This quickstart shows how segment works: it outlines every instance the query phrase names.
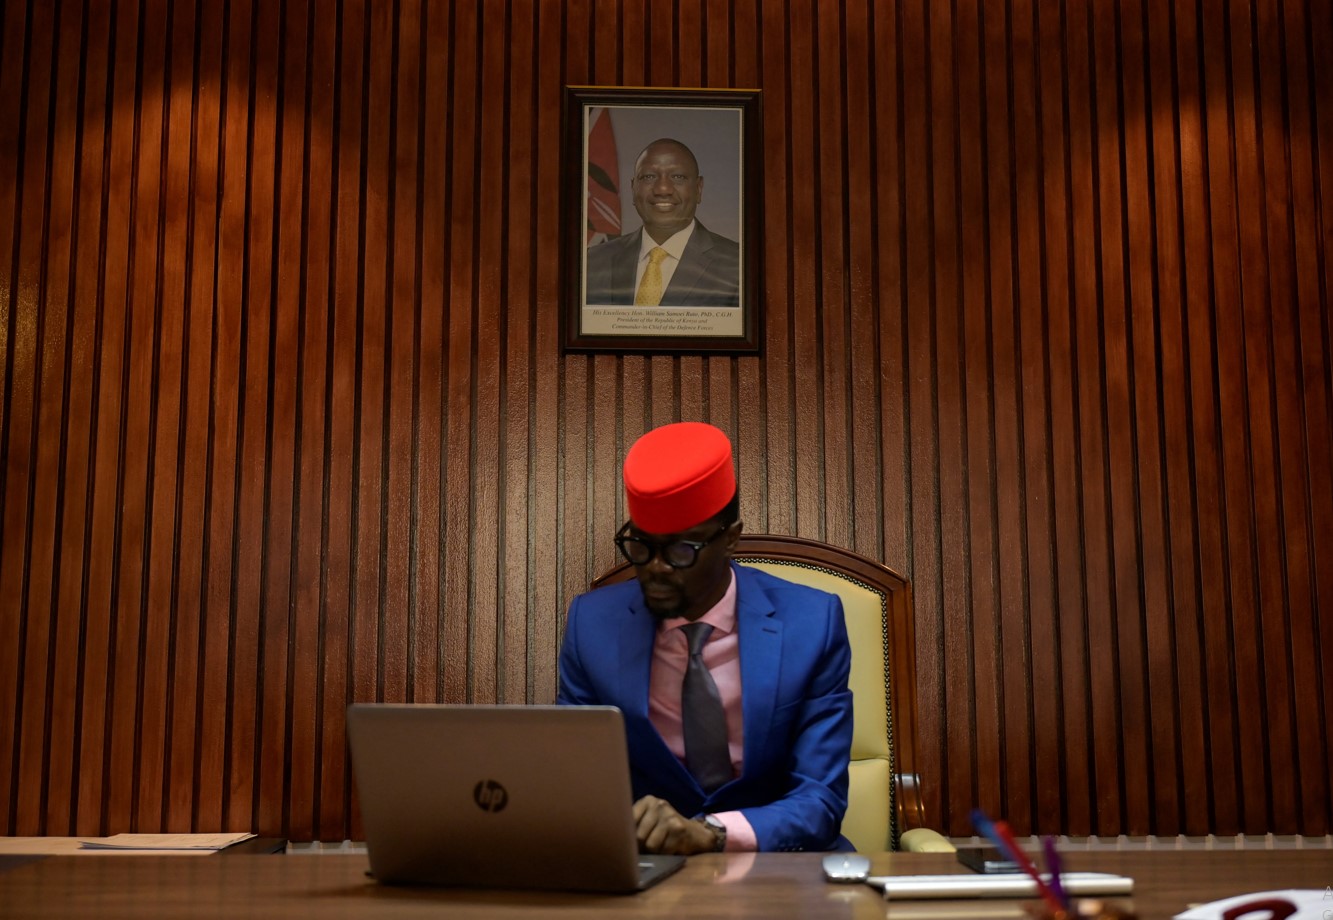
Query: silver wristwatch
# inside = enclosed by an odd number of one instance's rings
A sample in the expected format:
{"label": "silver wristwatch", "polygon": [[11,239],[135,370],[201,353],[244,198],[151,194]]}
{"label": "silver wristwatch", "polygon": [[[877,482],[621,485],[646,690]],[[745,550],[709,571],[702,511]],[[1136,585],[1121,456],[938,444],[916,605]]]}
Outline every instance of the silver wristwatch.
{"label": "silver wristwatch", "polygon": [[727,830],[725,824],[716,816],[712,814],[706,814],[701,816],[697,819],[712,831],[715,836],[714,852],[722,852],[725,848],[727,836]]}

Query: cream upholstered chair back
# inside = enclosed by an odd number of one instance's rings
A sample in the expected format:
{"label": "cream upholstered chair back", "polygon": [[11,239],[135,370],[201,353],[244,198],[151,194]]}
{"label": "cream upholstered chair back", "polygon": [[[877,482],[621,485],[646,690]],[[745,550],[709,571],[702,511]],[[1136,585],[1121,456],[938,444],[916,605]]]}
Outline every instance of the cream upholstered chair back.
{"label": "cream upholstered chair back", "polygon": [[[915,767],[916,729],[915,645],[910,584],[890,568],[844,549],[799,537],[759,534],[742,534],[735,556],[737,563],[761,569],[782,578],[837,594],[842,600],[852,654],[850,685],[853,692],[854,723],[849,780],[849,806],[841,830],[859,851],[874,852],[893,848],[952,850],[945,839],[926,829]],[[632,577],[631,567],[624,562],[594,581],[595,587]]]}
{"label": "cream upholstered chair back", "polygon": [[842,833],[861,851],[889,850],[896,842],[899,831],[896,816],[893,752],[893,723],[887,688],[888,672],[884,651],[886,619],[883,612],[886,601],[884,593],[839,572],[816,565],[756,557],[738,559],[743,564],[766,571],[776,576],[841,596],[850,642],[853,651],[849,684],[853,692],[854,723],[849,774],[849,807],[842,825]]}

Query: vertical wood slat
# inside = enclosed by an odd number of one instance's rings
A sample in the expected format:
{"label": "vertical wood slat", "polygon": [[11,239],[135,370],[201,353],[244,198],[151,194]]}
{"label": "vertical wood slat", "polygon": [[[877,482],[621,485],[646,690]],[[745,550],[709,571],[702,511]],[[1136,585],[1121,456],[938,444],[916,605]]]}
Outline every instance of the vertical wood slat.
{"label": "vertical wood slat", "polygon": [[[0,758],[0,832],[21,834],[241,828],[334,840],[358,833],[341,716],[351,699],[550,701],[564,604],[615,556],[608,537],[624,513],[617,472],[627,445],[651,424],[706,417],[734,435],[747,527],[838,541],[910,574],[916,601],[925,805],[935,827],[964,834],[973,804],[1007,817],[1021,833],[1327,832],[1333,821],[1327,771],[1333,644],[1325,613],[1333,587],[1333,344],[1328,316],[1333,138],[1328,9],[1308,2],[903,4],[605,3],[236,2],[81,4],[8,3],[0,30],[0,327],[4,390],[0,405]],[[560,86],[580,82],[763,88],[765,354],[758,358],[563,356],[558,352]]]}
{"label": "vertical wood slat", "polygon": [[[20,240],[20,259],[33,266],[31,295],[41,308],[40,319],[15,340],[16,352],[29,346],[24,339],[31,335],[31,379],[27,381],[28,449],[31,458],[26,493],[6,515],[6,520],[25,519],[27,534],[19,537],[29,561],[21,589],[22,604],[54,614],[52,579],[59,574],[53,527],[56,514],[60,413],[66,374],[60,341],[67,308],[59,277],[38,260],[24,257],[24,247],[35,247],[59,261],[67,244],[68,223],[47,218]],[[24,195],[29,207],[49,215],[53,209],[70,207],[60,169],[70,152],[58,149],[50,134],[61,109],[62,84],[68,86],[68,68],[60,65],[71,38],[58,9],[32,16],[32,37],[29,43],[30,64],[49,80],[29,95],[26,110],[35,130],[28,136],[28,150],[43,160],[26,177]],[[56,672],[48,650],[58,640],[60,622],[51,614],[32,619],[27,624],[21,687],[26,697],[44,700],[41,708],[27,713],[18,736],[25,755],[18,769],[31,771],[50,739],[50,722],[60,715],[49,699]],[[37,795],[18,799],[17,817],[44,815],[50,792],[48,780]],[[22,362],[16,361],[13,370],[22,374]]]}
{"label": "vertical wood slat", "polygon": [[[21,576],[26,560],[14,563],[6,529],[7,509],[12,492],[9,457],[14,351],[14,324],[18,310],[17,243],[20,237],[21,160],[18,150],[23,134],[23,84],[27,70],[24,36],[29,12],[24,5],[10,4],[0,24],[0,140],[7,154],[0,163],[0,259],[5,267],[3,300],[0,304],[0,375],[5,389],[0,395],[0,461],[5,471],[5,487],[0,493],[0,584],[7,591],[13,590],[13,580]],[[0,755],[10,777],[19,776],[18,728],[22,619],[14,613],[0,617]],[[0,798],[0,820],[6,827],[12,825],[17,805],[17,781],[12,778]]]}

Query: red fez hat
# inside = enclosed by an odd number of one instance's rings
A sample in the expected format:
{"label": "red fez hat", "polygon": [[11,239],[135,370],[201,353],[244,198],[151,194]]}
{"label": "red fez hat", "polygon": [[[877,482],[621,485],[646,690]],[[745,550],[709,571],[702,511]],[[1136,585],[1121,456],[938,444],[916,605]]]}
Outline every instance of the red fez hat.
{"label": "red fez hat", "polygon": [[689,529],[713,517],[731,501],[736,491],[731,444],[724,432],[708,423],[682,422],[660,427],[647,432],[632,445],[626,456],[623,473],[631,521],[643,532],[655,534],[673,534]]}

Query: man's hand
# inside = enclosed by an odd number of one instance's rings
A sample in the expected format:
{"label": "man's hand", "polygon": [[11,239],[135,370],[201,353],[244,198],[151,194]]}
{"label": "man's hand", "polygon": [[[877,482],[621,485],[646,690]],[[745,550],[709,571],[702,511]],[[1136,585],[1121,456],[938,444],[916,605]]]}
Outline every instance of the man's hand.
{"label": "man's hand", "polygon": [[678,812],[665,800],[649,795],[635,802],[632,808],[640,850],[646,853],[685,855],[714,851],[716,838],[713,831],[701,822],[686,818]]}

